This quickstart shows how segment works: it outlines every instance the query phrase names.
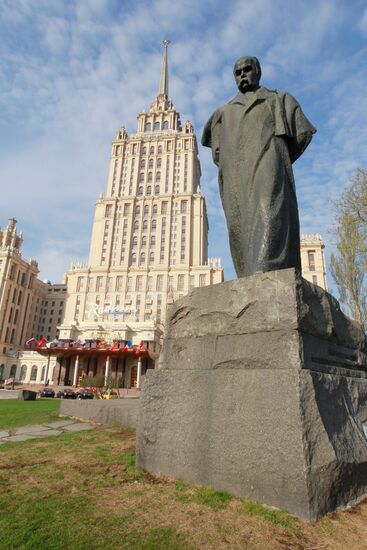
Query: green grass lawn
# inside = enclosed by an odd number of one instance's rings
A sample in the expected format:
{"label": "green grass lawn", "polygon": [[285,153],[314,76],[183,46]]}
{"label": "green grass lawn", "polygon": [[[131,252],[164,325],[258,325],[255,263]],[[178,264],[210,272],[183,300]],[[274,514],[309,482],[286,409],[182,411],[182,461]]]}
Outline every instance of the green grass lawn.
{"label": "green grass lawn", "polygon": [[9,399],[5,400],[0,400],[0,430],[14,428],[29,425],[37,424],[45,422],[57,420],[60,404],[60,400],[48,399],[38,399],[34,401],[27,401]]}
{"label": "green grass lawn", "polygon": [[135,462],[135,433],[131,430],[98,428],[91,431],[64,434],[60,436],[0,445],[0,549],[69,550],[117,549],[128,550],[302,550],[307,549],[362,550],[367,539],[367,501],[348,511],[332,514],[313,525],[304,523],[278,510],[271,510],[249,500],[237,499],[224,492],[150,475],[137,468]]}

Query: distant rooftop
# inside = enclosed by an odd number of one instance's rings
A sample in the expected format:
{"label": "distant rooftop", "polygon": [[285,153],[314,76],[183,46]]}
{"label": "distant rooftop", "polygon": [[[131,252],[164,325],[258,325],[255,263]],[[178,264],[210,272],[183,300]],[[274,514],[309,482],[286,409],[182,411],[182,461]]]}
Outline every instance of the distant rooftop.
{"label": "distant rooftop", "polygon": [[323,243],[323,239],[321,235],[319,234],[301,234],[301,242],[304,241],[311,241],[315,242],[315,241]]}

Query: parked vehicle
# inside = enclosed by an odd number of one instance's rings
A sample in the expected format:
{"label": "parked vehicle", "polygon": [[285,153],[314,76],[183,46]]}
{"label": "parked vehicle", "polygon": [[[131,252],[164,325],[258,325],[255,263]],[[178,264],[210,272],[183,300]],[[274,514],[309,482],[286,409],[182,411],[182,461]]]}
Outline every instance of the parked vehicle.
{"label": "parked vehicle", "polygon": [[46,387],[39,391],[39,397],[55,398],[55,391],[50,388],[49,388]]}
{"label": "parked vehicle", "polygon": [[76,392],[69,388],[64,388],[64,389],[59,391],[56,396],[57,398],[66,399],[76,399]]}
{"label": "parked vehicle", "polygon": [[92,390],[86,389],[81,389],[76,392],[76,399],[93,399],[94,397],[94,393]]}
{"label": "parked vehicle", "polygon": [[116,391],[111,390],[107,390],[107,391],[101,394],[100,397],[102,399],[118,399],[119,397]]}

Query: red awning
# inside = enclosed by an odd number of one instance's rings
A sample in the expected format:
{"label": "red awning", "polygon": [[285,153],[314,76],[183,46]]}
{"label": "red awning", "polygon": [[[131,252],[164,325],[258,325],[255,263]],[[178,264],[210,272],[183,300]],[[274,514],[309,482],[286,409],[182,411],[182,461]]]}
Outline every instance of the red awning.
{"label": "red awning", "polygon": [[[49,356],[53,356],[72,357],[78,355],[81,357],[99,357],[97,356],[117,358],[137,357],[134,349],[130,349],[123,351],[120,349],[114,350],[95,348],[94,349],[88,348],[63,348],[59,347],[49,348],[44,347],[38,349],[36,348],[32,351],[36,351],[42,355]],[[144,358],[149,357],[153,360],[157,359],[159,355],[155,352],[144,347],[139,353],[140,356]]]}

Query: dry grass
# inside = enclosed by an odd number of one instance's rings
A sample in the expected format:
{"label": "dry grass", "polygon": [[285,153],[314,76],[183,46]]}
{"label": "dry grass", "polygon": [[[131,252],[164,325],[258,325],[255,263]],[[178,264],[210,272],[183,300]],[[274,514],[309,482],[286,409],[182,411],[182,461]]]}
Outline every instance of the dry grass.
{"label": "dry grass", "polygon": [[182,482],[153,477],[136,468],[134,454],[135,438],[133,432],[96,429],[92,432],[73,433],[36,441],[4,445],[0,447],[0,549],[22,548],[85,549],[101,548],[183,550],[197,549],[300,550],[367,550],[367,501],[348,511],[332,514],[313,525],[304,523],[282,512],[267,509],[252,502],[232,498],[227,494],[192,486]]}

